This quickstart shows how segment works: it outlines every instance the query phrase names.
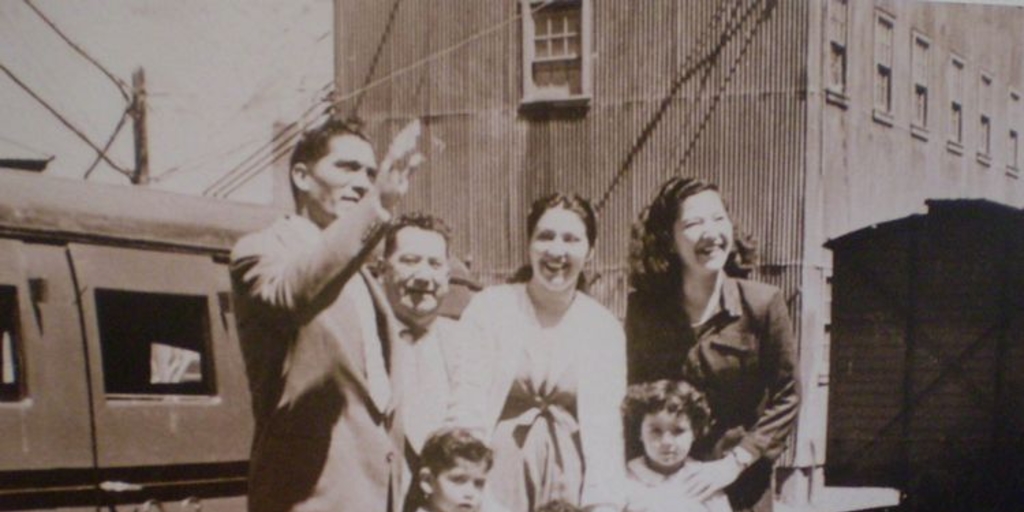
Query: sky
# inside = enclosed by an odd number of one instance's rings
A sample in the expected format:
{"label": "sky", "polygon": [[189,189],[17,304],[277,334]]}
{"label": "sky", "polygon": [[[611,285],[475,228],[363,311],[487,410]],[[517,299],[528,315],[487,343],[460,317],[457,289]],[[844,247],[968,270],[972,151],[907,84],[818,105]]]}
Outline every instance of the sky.
{"label": "sky", "polygon": [[[30,0],[62,32],[117,78],[130,86],[133,70],[144,68],[148,98],[147,120],[150,170],[154,188],[201,195],[223,175],[251,157],[267,154],[274,121],[295,122],[304,111],[322,112],[322,100],[333,75],[332,0],[92,0],[88,1]],[[0,0],[0,63],[100,147],[108,140],[128,104],[116,84],[59,37],[24,0]],[[81,180],[97,154],[9,77],[0,72],[0,158],[53,158],[45,174]],[[264,170],[230,195],[230,199],[269,203],[271,196],[269,171]],[[131,122],[127,122],[108,153],[121,168],[135,167]],[[90,181],[128,184],[128,179],[104,162],[89,176]]]}

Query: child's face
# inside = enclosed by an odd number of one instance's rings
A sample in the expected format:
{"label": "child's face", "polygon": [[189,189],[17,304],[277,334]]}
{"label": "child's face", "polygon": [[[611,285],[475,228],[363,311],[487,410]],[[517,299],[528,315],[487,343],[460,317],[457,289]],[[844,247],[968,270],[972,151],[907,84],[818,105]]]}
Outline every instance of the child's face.
{"label": "child's face", "polygon": [[484,462],[474,462],[458,457],[454,466],[435,475],[426,468],[422,469],[421,480],[422,489],[428,497],[428,507],[431,512],[478,512],[481,504],[487,473],[487,468]]}
{"label": "child's face", "polygon": [[665,474],[673,473],[683,465],[694,441],[694,434],[689,418],[682,414],[674,414],[663,410],[645,416],[641,426],[641,438],[648,463],[655,470]]}

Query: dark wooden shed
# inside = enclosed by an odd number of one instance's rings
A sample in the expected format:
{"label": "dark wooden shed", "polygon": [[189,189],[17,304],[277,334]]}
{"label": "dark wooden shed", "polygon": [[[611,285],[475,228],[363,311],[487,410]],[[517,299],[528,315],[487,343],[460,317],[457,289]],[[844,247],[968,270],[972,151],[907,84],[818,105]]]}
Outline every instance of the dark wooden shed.
{"label": "dark wooden shed", "polygon": [[856,231],[826,244],[833,252],[831,374],[829,401],[826,478],[829,485],[876,485],[903,488],[908,506],[914,510],[1017,510],[1024,501],[1024,245],[1024,211],[983,200],[927,201],[928,212]]}

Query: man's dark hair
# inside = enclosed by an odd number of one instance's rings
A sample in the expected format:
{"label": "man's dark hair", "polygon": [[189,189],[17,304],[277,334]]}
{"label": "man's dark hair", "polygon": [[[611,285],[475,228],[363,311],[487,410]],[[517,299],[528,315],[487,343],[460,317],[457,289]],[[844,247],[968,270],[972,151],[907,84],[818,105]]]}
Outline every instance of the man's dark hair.
{"label": "man's dark hair", "polygon": [[445,242],[446,249],[446,253],[450,253],[450,248],[451,230],[443,220],[438,217],[423,213],[415,212],[402,215],[391,224],[385,236],[384,251],[384,258],[390,257],[396,249],[398,233],[403,229],[409,227],[413,227],[428,231],[436,232],[442,236]]}
{"label": "man's dark hair", "polygon": [[446,428],[433,433],[426,441],[421,453],[421,460],[422,466],[429,469],[435,476],[456,466],[458,459],[484,464],[488,472],[493,465],[493,452],[485,443],[466,429],[456,428]]}
{"label": "man's dark hair", "polygon": [[[329,118],[324,122],[304,132],[294,147],[289,162],[289,172],[296,165],[300,163],[310,167],[314,165],[329,152],[329,146],[331,139],[338,136],[351,135],[370,143],[368,139],[362,130],[362,122],[354,118],[343,120]],[[293,197],[298,205],[299,199],[299,191],[289,178]]]}

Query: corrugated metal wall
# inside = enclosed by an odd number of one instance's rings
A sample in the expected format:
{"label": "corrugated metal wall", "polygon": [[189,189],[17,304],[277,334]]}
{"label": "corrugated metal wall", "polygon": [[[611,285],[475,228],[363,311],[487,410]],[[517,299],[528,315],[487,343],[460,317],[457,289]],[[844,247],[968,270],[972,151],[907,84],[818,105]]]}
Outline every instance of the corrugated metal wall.
{"label": "corrugated metal wall", "polygon": [[[736,36],[726,41],[705,80],[699,72],[683,88],[603,209],[594,270],[602,275],[592,292],[620,314],[624,311],[629,228],[662,180],[676,172],[704,177],[719,183],[731,205],[736,221],[760,241],[763,265],[758,278],[783,286],[795,300],[799,277],[803,172],[807,6],[802,2],[771,2],[760,0],[645,1],[640,9],[635,2],[594,2],[594,91],[586,110],[521,111],[521,27],[518,2],[487,3],[452,0],[422,1],[338,0],[346,4],[339,25],[347,66],[339,71],[343,92],[396,73],[393,79],[367,90],[358,109],[377,140],[384,140],[410,118],[425,118],[432,142],[426,170],[416,178],[408,208],[428,210],[444,217],[456,229],[455,250],[472,258],[474,270],[487,282],[502,280],[525,260],[525,214],[532,199],[555,190],[573,191],[596,200],[604,194],[645,125],[653,118],[674,77],[690,57],[708,55],[721,41],[726,26],[737,23]],[[681,167],[685,145],[701,134]],[[383,39],[371,80],[366,78]],[[342,103],[343,113],[352,107],[351,100]]]}
{"label": "corrugated metal wall", "polygon": [[[432,212],[446,219],[456,232],[453,249],[471,259],[473,271],[486,283],[501,282],[525,261],[525,215],[533,199],[556,190],[579,193],[598,201],[609,189],[635,142],[657,113],[675,77],[709,57],[708,73],[694,73],[667,107],[661,121],[603,207],[593,272],[600,275],[590,292],[621,316],[625,312],[630,227],[662,181],[675,174],[699,176],[720,184],[736,222],[759,241],[762,262],[753,277],[779,286],[786,291],[795,326],[799,329],[806,136],[808,3],[767,0],[649,0],[642,2],[593,2],[593,95],[586,110],[521,110],[522,29],[518,2],[338,0],[339,88],[342,94],[341,113],[349,112],[357,102],[374,140],[385,141],[412,118],[425,119],[429,163],[415,180],[407,208]],[[784,465],[792,462],[792,449],[781,458]],[[366,83],[372,87],[356,95]]]}

